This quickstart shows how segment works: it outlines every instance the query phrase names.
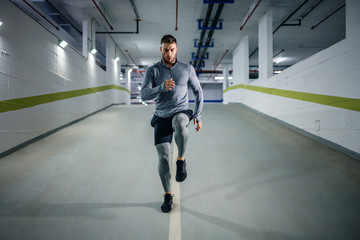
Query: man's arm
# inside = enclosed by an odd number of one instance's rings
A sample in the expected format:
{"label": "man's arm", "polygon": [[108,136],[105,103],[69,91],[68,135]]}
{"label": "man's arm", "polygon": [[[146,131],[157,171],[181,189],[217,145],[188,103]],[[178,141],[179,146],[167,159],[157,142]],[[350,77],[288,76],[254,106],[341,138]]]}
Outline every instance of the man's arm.
{"label": "man's arm", "polygon": [[194,70],[193,66],[190,66],[189,79],[189,84],[192,89],[195,96],[195,103],[194,120],[194,124],[197,124],[197,126],[196,130],[199,131],[202,125],[201,122],[201,118],[203,106],[203,92],[201,87],[200,82],[196,75],[195,68]]}
{"label": "man's arm", "polygon": [[165,91],[165,85],[164,83],[158,86],[153,87],[153,83],[155,83],[152,69],[150,68],[148,68],[145,74],[144,83],[143,81],[141,92],[140,90],[141,95],[141,99],[144,101],[151,100],[155,98],[161,93]]}

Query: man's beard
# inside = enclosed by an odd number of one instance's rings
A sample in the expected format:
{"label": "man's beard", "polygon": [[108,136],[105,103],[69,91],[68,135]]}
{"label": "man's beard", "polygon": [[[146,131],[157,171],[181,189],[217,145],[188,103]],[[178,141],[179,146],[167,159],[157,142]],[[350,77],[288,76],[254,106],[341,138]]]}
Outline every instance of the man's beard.
{"label": "man's beard", "polygon": [[175,55],[173,62],[169,62],[166,58],[163,57],[163,61],[165,64],[172,65],[176,63],[176,57]]}

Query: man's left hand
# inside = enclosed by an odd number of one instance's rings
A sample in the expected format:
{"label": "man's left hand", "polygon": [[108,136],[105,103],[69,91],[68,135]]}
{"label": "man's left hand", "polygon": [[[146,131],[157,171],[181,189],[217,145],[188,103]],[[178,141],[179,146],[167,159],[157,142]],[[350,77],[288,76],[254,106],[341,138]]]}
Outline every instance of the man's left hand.
{"label": "man's left hand", "polygon": [[202,127],[202,122],[197,121],[195,117],[194,120],[194,124],[197,124],[196,131],[199,131]]}

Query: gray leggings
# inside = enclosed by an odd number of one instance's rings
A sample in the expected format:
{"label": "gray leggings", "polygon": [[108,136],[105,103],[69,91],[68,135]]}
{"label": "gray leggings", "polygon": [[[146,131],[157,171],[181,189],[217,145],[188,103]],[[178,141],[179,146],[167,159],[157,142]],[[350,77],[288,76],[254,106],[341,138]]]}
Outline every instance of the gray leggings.
{"label": "gray leggings", "polygon": [[[170,161],[171,157],[170,154],[170,150],[171,146],[169,142],[158,144],[155,146],[158,154],[159,162],[158,166],[158,170],[163,187],[165,192],[170,192],[170,181],[171,177],[170,166]],[[189,119],[187,115],[183,113],[179,113],[174,116],[172,122],[172,126],[175,132],[175,140],[178,150],[178,156],[182,157],[184,155],[186,147],[188,136],[188,132],[187,127],[189,124]]]}

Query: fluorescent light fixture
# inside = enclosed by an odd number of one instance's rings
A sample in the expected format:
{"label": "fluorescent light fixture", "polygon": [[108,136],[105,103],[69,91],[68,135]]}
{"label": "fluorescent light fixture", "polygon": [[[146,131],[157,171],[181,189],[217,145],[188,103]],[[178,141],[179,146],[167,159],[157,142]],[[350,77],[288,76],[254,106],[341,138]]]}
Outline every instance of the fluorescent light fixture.
{"label": "fluorescent light fixture", "polygon": [[2,20],[1,22],[0,20],[0,27],[3,23]]}
{"label": "fluorescent light fixture", "polygon": [[234,78],[231,76],[229,76],[228,79],[231,80]]}
{"label": "fluorescent light fixture", "polygon": [[276,63],[278,63],[285,60],[285,58],[283,57],[278,58],[275,62]]}
{"label": "fluorescent light fixture", "polygon": [[218,80],[223,80],[225,78],[223,77],[216,77],[213,79]]}
{"label": "fluorescent light fixture", "polygon": [[97,51],[94,47],[93,49],[91,49],[90,53],[91,51],[91,54],[95,55]]}
{"label": "fluorescent light fixture", "polygon": [[282,70],[275,70],[274,72],[275,74],[279,74],[282,73]]}
{"label": "fluorescent light fixture", "polygon": [[61,48],[65,48],[68,44],[67,42],[63,40],[59,40],[59,45]]}
{"label": "fluorescent light fixture", "polygon": [[115,64],[116,63],[121,59],[118,57],[116,57],[114,60]]}

